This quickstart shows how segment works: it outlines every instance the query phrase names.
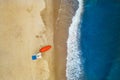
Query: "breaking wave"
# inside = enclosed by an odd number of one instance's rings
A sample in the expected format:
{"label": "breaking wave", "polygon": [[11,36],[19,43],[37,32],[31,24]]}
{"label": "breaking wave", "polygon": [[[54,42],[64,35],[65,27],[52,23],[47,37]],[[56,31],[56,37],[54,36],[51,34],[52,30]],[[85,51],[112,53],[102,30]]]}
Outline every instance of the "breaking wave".
{"label": "breaking wave", "polygon": [[67,62],[66,66],[67,70],[66,68],[66,74],[67,80],[81,80],[82,78],[83,72],[81,60],[81,52],[79,46],[78,48],[79,44],[78,46],[78,40],[79,42],[77,35],[78,37],[78,28],[80,21],[82,12],[82,8],[83,4],[82,0],[78,0],[79,4],[79,6],[77,10],[76,11],[75,16],[73,16],[71,26],[70,24],[69,30],[69,34],[67,42]]}

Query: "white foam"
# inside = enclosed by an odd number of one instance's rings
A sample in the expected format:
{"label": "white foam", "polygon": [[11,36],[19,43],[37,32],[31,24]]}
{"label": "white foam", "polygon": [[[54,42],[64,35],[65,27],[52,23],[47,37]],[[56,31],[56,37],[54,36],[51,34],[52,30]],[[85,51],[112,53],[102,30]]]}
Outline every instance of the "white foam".
{"label": "white foam", "polygon": [[66,66],[67,70],[66,68],[66,74],[67,80],[82,80],[81,77],[82,79],[82,74],[83,74],[81,61],[80,56],[81,53],[78,46],[78,41],[77,36],[78,36],[77,32],[80,21],[80,19],[82,12],[83,0],[78,0],[79,4],[79,6],[76,12],[74,17],[72,18],[72,22],[69,28],[69,34],[67,42],[67,62]]}

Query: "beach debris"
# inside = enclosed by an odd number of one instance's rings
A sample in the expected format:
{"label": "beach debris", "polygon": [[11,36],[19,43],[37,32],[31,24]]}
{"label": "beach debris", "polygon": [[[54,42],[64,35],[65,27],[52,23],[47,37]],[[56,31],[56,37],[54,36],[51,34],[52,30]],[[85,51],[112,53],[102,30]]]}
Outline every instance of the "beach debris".
{"label": "beach debris", "polygon": [[43,46],[45,47],[40,48],[38,53],[32,55],[32,60],[35,60],[43,58],[42,57],[42,53],[48,51],[51,47],[51,45],[46,45],[48,46]]}

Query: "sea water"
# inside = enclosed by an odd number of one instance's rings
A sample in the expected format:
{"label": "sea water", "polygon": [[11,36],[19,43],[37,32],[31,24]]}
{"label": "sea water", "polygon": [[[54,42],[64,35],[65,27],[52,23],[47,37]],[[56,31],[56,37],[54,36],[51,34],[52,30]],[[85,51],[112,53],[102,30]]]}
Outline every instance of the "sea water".
{"label": "sea water", "polygon": [[[67,43],[67,66],[66,72],[67,80],[120,80],[120,75],[119,77],[120,71],[120,1],[118,0],[87,0],[81,1],[83,0],[78,0],[79,2],[79,7],[75,15],[72,20],[69,31],[69,35]],[[83,9],[82,7],[83,5]]]}

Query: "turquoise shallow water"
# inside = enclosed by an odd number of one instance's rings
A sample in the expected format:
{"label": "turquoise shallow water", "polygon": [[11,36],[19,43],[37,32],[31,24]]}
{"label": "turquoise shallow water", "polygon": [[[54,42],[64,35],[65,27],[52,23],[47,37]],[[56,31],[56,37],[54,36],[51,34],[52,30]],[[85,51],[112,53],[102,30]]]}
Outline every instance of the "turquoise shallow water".
{"label": "turquoise shallow water", "polygon": [[118,0],[85,0],[84,3],[84,9],[82,17],[82,22],[80,25],[81,28],[78,29],[78,32],[81,33],[81,36],[79,40],[79,45],[82,52],[83,65],[84,71],[85,80],[120,80],[120,42],[120,1]]}

